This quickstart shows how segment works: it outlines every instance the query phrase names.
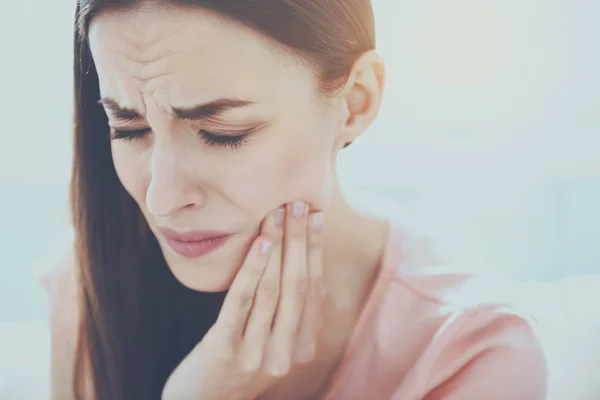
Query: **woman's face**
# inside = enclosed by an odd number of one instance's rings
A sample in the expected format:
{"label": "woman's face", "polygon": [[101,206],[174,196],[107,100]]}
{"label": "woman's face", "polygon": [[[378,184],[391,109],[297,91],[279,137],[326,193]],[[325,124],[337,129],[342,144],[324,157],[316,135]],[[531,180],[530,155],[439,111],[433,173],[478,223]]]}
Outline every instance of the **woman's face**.
{"label": "woman's face", "polygon": [[[282,204],[295,200],[305,200],[313,209],[326,209],[331,197],[335,158],[340,141],[337,133],[343,122],[342,113],[317,91],[313,71],[255,31],[201,9],[170,6],[145,6],[134,11],[106,11],[94,16],[89,31],[89,41],[99,77],[101,97],[111,126],[113,160],[118,176],[124,187],[137,203],[157,238],[169,266],[181,283],[196,290],[219,291],[229,287],[264,217]],[[232,235],[220,248],[202,256],[183,255],[170,245],[163,227],[183,234],[192,231],[218,231]]]}

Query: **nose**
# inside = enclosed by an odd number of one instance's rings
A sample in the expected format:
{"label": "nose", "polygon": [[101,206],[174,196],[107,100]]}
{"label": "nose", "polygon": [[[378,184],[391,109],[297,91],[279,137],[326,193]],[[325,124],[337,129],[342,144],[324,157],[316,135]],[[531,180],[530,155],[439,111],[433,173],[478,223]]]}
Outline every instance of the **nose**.
{"label": "nose", "polygon": [[179,145],[173,141],[157,142],[153,146],[150,162],[150,181],[146,193],[146,205],[148,212],[157,217],[172,216],[180,210],[185,209],[202,207],[206,198],[201,179],[195,173],[194,157],[186,152],[186,147]]}

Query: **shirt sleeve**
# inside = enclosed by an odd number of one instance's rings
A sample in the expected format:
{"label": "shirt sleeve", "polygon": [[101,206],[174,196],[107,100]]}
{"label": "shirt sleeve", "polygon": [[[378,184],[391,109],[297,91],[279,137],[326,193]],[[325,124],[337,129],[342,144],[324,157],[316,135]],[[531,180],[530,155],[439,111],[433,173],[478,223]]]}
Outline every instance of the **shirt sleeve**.
{"label": "shirt sleeve", "polygon": [[462,320],[459,327],[455,330],[447,344],[440,349],[431,365],[430,373],[421,393],[422,400],[542,400],[546,399],[547,377],[546,360],[540,344],[536,337],[532,322],[508,309],[489,307],[472,313]]}

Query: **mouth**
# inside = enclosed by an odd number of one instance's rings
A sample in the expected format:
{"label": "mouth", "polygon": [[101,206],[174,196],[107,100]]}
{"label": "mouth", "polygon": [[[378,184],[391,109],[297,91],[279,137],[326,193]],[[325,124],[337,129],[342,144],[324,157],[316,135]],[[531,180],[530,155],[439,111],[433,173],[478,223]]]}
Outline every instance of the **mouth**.
{"label": "mouth", "polygon": [[160,228],[160,231],[173,251],[182,256],[188,258],[199,258],[216,250],[225,244],[233,234],[214,231],[194,231],[182,233],[166,228]]}

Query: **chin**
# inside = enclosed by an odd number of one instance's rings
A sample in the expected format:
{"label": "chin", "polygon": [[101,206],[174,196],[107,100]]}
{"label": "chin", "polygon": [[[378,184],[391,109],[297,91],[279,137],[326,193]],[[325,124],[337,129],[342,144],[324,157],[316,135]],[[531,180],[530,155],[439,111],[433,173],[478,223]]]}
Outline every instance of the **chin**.
{"label": "chin", "polygon": [[222,292],[228,290],[231,286],[233,281],[245,259],[248,251],[256,235],[253,231],[251,235],[236,235],[222,247],[206,255],[194,258],[189,258],[177,253],[160,237],[158,241],[162,253],[169,268],[181,285],[193,290],[203,292]]}
{"label": "chin", "polygon": [[175,277],[183,286],[196,291],[205,292],[221,292],[229,289],[236,275],[240,268],[241,263],[236,262],[237,257],[233,257],[231,254],[219,257],[220,260],[192,260],[183,260],[178,257],[169,255],[165,257],[168,266]]}

